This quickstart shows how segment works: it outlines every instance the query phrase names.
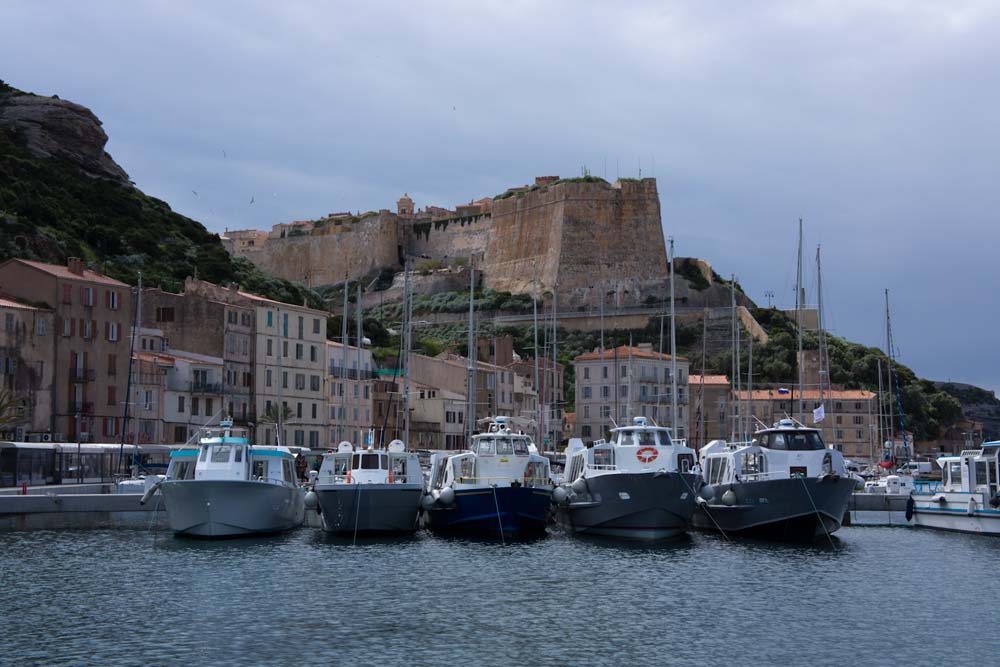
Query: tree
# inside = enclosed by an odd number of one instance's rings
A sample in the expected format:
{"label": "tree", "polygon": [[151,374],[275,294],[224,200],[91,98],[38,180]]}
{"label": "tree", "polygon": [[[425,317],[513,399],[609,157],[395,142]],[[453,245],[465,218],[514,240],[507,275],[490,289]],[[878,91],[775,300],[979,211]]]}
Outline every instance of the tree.
{"label": "tree", "polygon": [[24,420],[24,402],[23,398],[16,396],[13,392],[8,389],[0,389],[0,428],[5,427],[12,426],[21,422]]}
{"label": "tree", "polygon": [[[277,424],[279,419],[278,404],[273,402],[264,413],[261,419],[261,423],[266,423]],[[284,405],[280,416],[282,423],[287,423],[293,416],[292,410],[286,405]]]}

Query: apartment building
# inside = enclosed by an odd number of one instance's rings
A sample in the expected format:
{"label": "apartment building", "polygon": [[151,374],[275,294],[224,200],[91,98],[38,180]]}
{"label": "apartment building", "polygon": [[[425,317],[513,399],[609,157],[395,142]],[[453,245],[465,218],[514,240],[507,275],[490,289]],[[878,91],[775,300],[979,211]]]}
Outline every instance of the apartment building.
{"label": "apartment building", "polygon": [[334,445],[346,440],[354,444],[363,443],[367,433],[373,426],[373,386],[376,376],[371,350],[326,340],[325,351],[327,362],[327,387],[329,442]]}
{"label": "apartment building", "polygon": [[681,356],[676,358],[677,377],[671,378],[672,357],[653,351],[651,345],[642,344],[595,351],[574,358],[576,398],[576,432],[583,440],[594,440],[606,437],[614,424],[626,424],[635,416],[651,417],[657,424],[672,427],[671,393],[677,388],[678,422],[674,430],[674,437],[685,439],[688,435],[689,405],[688,382],[689,361]]}
{"label": "apartment building", "polygon": [[[825,416],[817,425],[813,419],[813,409],[820,407],[820,394],[818,390],[807,389],[802,392],[804,415],[803,423],[819,428],[826,444],[841,451],[846,457],[861,461],[870,459],[872,450],[878,451],[874,439],[874,427],[877,421],[876,393],[865,390],[850,390],[836,389],[823,391],[823,400]],[[744,422],[743,433],[750,435],[763,424],[770,425],[785,417],[798,417],[799,393],[790,389],[754,389],[751,396],[749,392],[734,392],[729,408],[729,412],[733,433],[739,433],[739,417],[741,406]]]}
{"label": "apartment building", "polygon": [[697,375],[693,374],[688,377],[690,402],[688,429],[688,445],[697,449],[713,440],[729,438],[730,421],[728,415],[728,407],[731,389],[728,377],[724,375]]}
{"label": "apartment building", "polygon": [[223,358],[167,348],[173,360],[173,366],[168,369],[163,404],[164,436],[165,442],[182,443],[192,441],[203,427],[217,423],[219,406],[223,406],[225,397],[223,393],[224,362]]}
{"label": "apartment building", "polygon": [[32,440],[51,440],[54,427],[52,418],[55,342],[54,317],[52,310],[32,306],[13,299],[0,296],[0,387],[17,402],[16,419],[0,428],[0,438],[19,441]]}
{"label": "apartment building", "polygon": [[0,265],[0,292],[53,311],[53,378],[51,435],[53,439],[73,441],[114,440],[120,437],[130,351],[129,333],[132,320],[132,292],[130,286],[87,268],[82,259],[70,258],[65,266],[13,258]]}

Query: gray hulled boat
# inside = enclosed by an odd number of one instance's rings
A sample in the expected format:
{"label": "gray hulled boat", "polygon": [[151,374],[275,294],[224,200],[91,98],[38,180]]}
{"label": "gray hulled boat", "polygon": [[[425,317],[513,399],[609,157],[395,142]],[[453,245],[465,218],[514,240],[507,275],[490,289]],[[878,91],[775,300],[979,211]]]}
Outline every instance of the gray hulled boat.
{"label": "gray hulled boat", "polygon": [[729,443],[719,440],[711,442],[700,450],[704,484],[694,517],[694,525],[699,528],[720,530],[726,533],[777,539],[812,540],[839,530],[856,482],[846,473],[842,453],[826,448],[817,429],[805,427],[787,418],[771,428],[758,431],[751,443]]}
{"label": "gray hulled boat", "polygon": [[393,440],[387,449],[371,449],[355,451],[351,443],[341,443],[337,451],[325,455],[311,492],[306,499],[307,505],[318,508],[324,530],[333,533],[386,533],[415,531],[423,492],[423,477],[416,454],[408,453],[402,440]]}
{"label": "gray hulled boat", "polygon": [[166,479],[147,492],[146,499],[160,487],[170,527],[177,534],[207,537],[220,537],[280,532],[300,525],[304,514],[303,495],[296,479],[292,455],[287,448],[276,446],[252,446],[243,429],[234,429],[231,420],[223,420],[218,428],[209,430],[196,449],[180,450],[173,453]]}
{"label": "gray hulled boat", "polygon": [[560,505],[557,513],[560,523],[577,533],[636,539],[658,539],[678,535],[689,528],[701,477],[694,470],[696,453],[682,441],[672,439],[670,429],[650,424],[645,417],[635,417],[632,426],[613,428],[611,442],[599,442],[587,449],[579,439],[572,439],[567,451],[564,482],[555,498]]}

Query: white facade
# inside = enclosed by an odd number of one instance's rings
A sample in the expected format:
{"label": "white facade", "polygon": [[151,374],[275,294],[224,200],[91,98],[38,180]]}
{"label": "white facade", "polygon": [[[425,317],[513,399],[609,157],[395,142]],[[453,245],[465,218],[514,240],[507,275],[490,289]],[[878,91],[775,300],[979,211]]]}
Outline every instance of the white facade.
{"label": "white facade", "polygon": [[334,445],[345,440],[357,445],[363,444],[368,430],[373,427],[373,398],[374,362],[370,350],[331,341],[327,341],[325,350],[327,361],[327,412],[330,443]]}

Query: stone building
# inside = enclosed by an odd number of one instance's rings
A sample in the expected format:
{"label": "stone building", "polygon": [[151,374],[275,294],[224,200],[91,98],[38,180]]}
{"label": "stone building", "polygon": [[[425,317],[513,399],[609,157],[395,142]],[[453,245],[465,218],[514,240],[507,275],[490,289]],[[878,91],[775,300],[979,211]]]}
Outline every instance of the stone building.
{"label": "stone building", "polygon": [[[873,452],[877,452],[875,440],[875,426],[877,419],[876,393],[865,390],[827,390],[823,392],[824,418],[818,425],[813,422],[813,409],[820,407],[820,391],[806,388],[802,393],[804,414],[803,424],[820,428],[823,439],[826,444],[839,450],[848,458],[857,461],[871,461]],[[731,433],[739,434],[740,400],[742,404],[744,423],[743,432],[748,438],[759,428],[761,422],[769,426],[780,419],[788,417],[799,418],[798,409],[799,393],[790,389],[754,389],[751,397],[748,391],[734,392],[729,407]]]}
{"label": "stone building", "polygon": [[132,322],[132,292],[130,286],[87,268],[82,259],[70,258],[65,266],[12,258],[0,265],[0,291],[34,304],[44,304],[53,311],[53,377],[51,434],[53,439],[73,441],[114,440],[120,437],[130,352],[129,332]]}
{"label": "stone building", "polygon": [[217,424],[216,411],[224,402],[223,384],[224,364],[222,357],[201,354],[168,348],[168,352],[173,358],[173,365],[167,372],[165,393],[163,402],[164,440],[170,443],[184,443],[195,440],[198,433],[203,427]]}
{"label": "stone building", "polygon": [[606,437],[614,424],[626,424],[635,416],[651,417],[657,424],[672,427],[671,392],[675,385],[677,390],[678,422],[674,430],[674,438],[688,438],[688,359],[677,356],[676,361],[677,376],[675,383],[671,378],[671,356],[653,351],[650,344],[641,344],[634,347],[622,346],[579,355],[574,360],[576,380],[576,426],[578,436],[588,441]]}
{"label": "stone building", "polygon": [[18,402],[16,419],[0,428],[0,438],[19,441],[51,439],[54,428],[52,416],[55,342],[54,317],[51,310],[28,305],[11,298],[0,297],[0,387],[8,392]]}
{"label": "stone building", "polygon": [[731,387],[728,377],[724,375],[692,375],[688,377],[689,383],[690,406],[688,428],[688,445],[694,448],[700,448],[712,440],[729,438],[730,421],[728,415],[728,408]]}

